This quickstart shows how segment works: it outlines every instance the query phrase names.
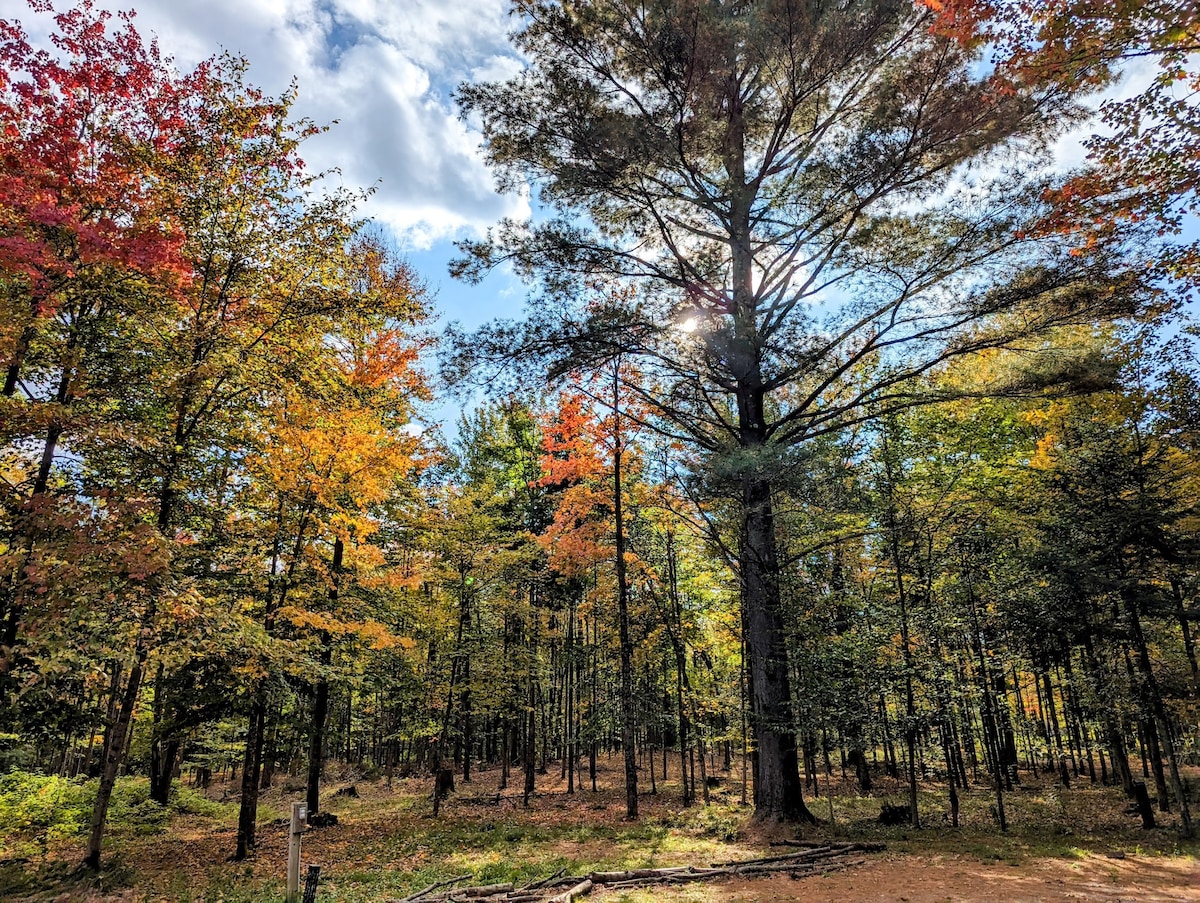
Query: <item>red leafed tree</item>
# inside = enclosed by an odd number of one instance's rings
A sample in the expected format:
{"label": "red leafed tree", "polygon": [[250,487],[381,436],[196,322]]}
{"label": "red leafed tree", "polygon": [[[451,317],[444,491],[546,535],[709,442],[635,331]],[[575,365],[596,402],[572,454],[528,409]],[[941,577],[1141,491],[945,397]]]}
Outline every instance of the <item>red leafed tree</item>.
{"label": "red leafed tree", "polygon": [[[544,484],[564,487],[553,523],[543,537],[553,565],[567,573],[578,573],[610,554],[614,564],[620,658],[620,690],[627,818],[638,817],[636,743],[636,716],[632,675],[633,642],[630,628],[628,558],[624,509],[631,451],[631,421],[636,424],[646,415],[625,387],[637,375],[616,356],[606,372],[578,384],[574,392],[560,397],[560,407],[545,429]],[[596,518],[596,511],[611,513],[611,546],[608,517]]]}
{"label": "red leafed tree", "polygon": [[612,555],[607,539],[608,525],[597,513],[611,503],[599,483],[609,471],[599,444],[602,440],[599,420],[580,393],[561,393],[556,410],[551,411],[543,426],[542,486],[560,491],[552,523],[541,537],[552,565],[560,572],[570,575],[585,573],[598,561]]}
{"label": "red leafed tree", "polygon": [[[159,53],[156,43],[145,43],[133,25],[131,12],[120,14],[120,28],[109,28],[109,13],[95,9],[91,0],[82,0],[75,8],[54,15],[57,29],[51,38],[58,53],[33,47],[19,22],[0,19],[0,269],[10,281],[0,333],[0,357],[5,367],[4,395],[13,396],[18,386],[22,361],[40,319],[53,312],[59,292],[86,267],[109,266],[149,275],[182,275],[179,231],[173,228],[154,169],[155,157],[172,149],[182,122],[182,107],[205,72],[204,66],[182,79]],[[53,11],[47,0],[28,0],[35,12]]]}
{"label": "red leafed tree", "polygon": [[[186,282],[182,235],[171,214],[171,184],[160,176],[162,163],[178,148],[190,108],[197,107],[209,67],[201,66],[187,77],[178,76],[153,43],[144,42],[126,13],[112,29],[109,14],[84,1],[54,16],[53,49],[33,47],[19,22],[0,19],[0,366],[5,371],[0,401],[0,434],[7,443],[21,443],[33,453],[19,461],[2,501],[17,536],[0,577],[3,667],[10,662],[22,610],[15,587],[32,539],[27,516],[46,492],[59,440],[70,433],[73,404],[84,390],[82,359],[105,317],[111,319],[133,285],[152,286],[165,298]],[[29,0],[33,11],[54,12],[47,0]]]}

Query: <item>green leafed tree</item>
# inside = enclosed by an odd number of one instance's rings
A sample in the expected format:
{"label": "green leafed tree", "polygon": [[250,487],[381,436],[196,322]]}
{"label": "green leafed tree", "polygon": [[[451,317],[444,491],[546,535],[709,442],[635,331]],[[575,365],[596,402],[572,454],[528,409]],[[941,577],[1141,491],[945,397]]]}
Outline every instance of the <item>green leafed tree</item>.
{"label": "green leafed tree", "polygon": [[[546,215],[531,223],[503,222],[487,240],[464,245],[456,273],[474,279],[505,262],[544,286],[525,322],[497,324],[462,341],[447,369],[463,375],[486,363],[533,362],[554,374],[597,365],[619,354],[636,356],[647,378],[640,392],[662,431],[704,453],[711,485],[740,511],[737,565],[746,635],[758,813],[766,817],[807,818],[798,774],[793,696],[784,627],[774,495],[799,446],[872,416],[925,401],[915,376],[944,361],[991,347],[1019,345],[1065,322],[1090,320],[1134,304],[1133,278],[1104,259],[1030,237],[1045,185],[1038,173],[1047,139],[1079,112],[1062,85],[1024,89],[994,80],[976,50],[940,30],[935,12],[906,0],[516,0],[516,43],[530,65],[509,81],[463,86],[458,96],[464,114],[481,119],[487,154],[506,190],[532,185]],[[570,301],[582,285],[627,280],[638,288],[583,307]]]}

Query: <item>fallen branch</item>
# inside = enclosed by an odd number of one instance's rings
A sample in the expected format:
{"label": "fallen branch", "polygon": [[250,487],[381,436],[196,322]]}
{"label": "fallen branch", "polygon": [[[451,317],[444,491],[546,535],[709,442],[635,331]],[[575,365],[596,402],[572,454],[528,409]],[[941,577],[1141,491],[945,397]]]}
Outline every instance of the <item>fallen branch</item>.
{"label": "fallen branch", "polygon": [[738,860],[716,863],[713,867],[740,867],[789,861],[802,861],[810,859],[822,858],[836,852],[833,846],[826,846],[811,848],[796,852],[746,860]]}
{"label": "fallen branch", "polygon": [[859,842],[857,843],[832,844],[804,849],[797,852],[747,860],[737,860],[719,863],[715,863],[713,867],[731,867],[740,869],[749,866],[787,862],[797,862],[814,861],[846,854],[852,852],[877,852],[885,849],[885,844]]}
{"label": "fallen branch", "polygon": [[434,901],[455,901],[478,900],[485,898],[497,897],[506,895],[513,890],[513,883],[496,884],[455,889],[442,894],[426,898],[425,903],[434,903]]}
{"label": "fallen branch", "polygon": [[578,884],[586,880],[588,876],[584,875],[577,876],[565,875],[561,875],[553,879],[548,879],[542,886],[547,888]]}
{"label": "fallen branch", "polygon": [[472,876],[468,874],[438,882],[433,883],[419,891],[395,902],[398,903],[414,903],[432,892],[444,887],[448,887],[462,882],[469,879]]}
{"label": "fallen branch", "polygon": [[578,897],[586,895],[593,889],[593,882],[589,879],[585,879],[584,881],[559,894],[553,896],[546,901],[546,903],[572,903]]}
{"label": "fallen branch", "polygon": [[520,890],[524,891],[532,891],[550,885],[558,879],[565,875],[566,869],[562,868],[552,875],[546,878],[530,883]]}
{"label": "fallen branch", "polygon": [[591,872],[588,877],[596,884],[610,884],[644,878],[657,878],[688,871],[690,867],[667,867],[663,868],[655,868],[639,869],[616,872]]}
{"label": "fallen branch", "polygon": [[859,852],[877,852],[887,848],[883,843],[854,842],[804,847],[794,853],[728,862],[705,868],[682,866],[592,872],[585,876],[564,875],[565,869],[515,890],[511,883],[467,887],[434,894],[439,889],[466,880],[466,876],[433,885],[397,903],[551,903],[572,903],[599,887],[622,889],[717,879],[740,875],[747,877],[784,873],[797,877],[825,874],[865,863],[865,858],[848,858],[849,854]]}
{"label": "fallen branch", "polygon": [[647,878],[633,879],[617,882],[605,886],[620,889],[652,886],[656,884],[680,884],[692,881],[699,881],[735,875],[735,870],[724,868],[716,869],[701,869],[681,872],[664,876],[660,878]]}

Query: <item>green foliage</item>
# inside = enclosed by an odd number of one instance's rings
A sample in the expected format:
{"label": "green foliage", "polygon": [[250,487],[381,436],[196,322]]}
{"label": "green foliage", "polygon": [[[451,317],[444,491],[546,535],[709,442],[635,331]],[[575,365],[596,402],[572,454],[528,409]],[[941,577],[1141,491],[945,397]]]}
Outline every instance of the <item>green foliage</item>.
{"label": "green foliage", "polygon": [[0,777],[0,822],[8,835],[19,835],[37,832],[50,839],[78,834],[85,826],[96,789],[89,782],[20,771],[14,771]]}
{"label": "green foliage", "polygon": [[[97,790],[97,780],[72,779],[23,771],[13,771],[0,777],[0,851],[32,850],[65,838],[78,837],[86,831]],[[232,811],[234,806],[211,801],[190,787],[181,786],[176,788],[166,809],[149,799],[149,783],[145,778],[129,777],[118,780],[114,789],[109,818],[118,830],[141,835],[152,835],[163,831],[172,815],[191,815],[209,818],[218,818]]]}

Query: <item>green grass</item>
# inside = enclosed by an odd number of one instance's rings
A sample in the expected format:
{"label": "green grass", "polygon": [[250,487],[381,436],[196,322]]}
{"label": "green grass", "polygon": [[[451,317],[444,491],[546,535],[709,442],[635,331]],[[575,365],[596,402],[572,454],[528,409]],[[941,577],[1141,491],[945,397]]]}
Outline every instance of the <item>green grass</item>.
{"label": "green grass", "polygon": [[[322,865],[321,903],[376,903],[461,874],[475,884],[510,882],[519,886],[562,870],[571,875],[595,870],[714,862],[776,852],[767,845],[772,837],[795,836],[793,828],[764,831],[736,801],[737,792],[718,793],[711,805],[682,808],[672,785],[657,797],[643,797],[643,817],[635,823],[622,819],[619,791],[542,796],[528,812],[511,802],[477,807],[452,797],[437,820],[431,817],[425,781],[408,781],[389,791],[380,784],[359,783],[360,798],[327,796],[328,806],[341,820],[340,826],[307,835],[304,860]],[[864,798],[848,791],[834,796],[834,822],[803,828],[802,837],[815,840],[878,840],[894,853],[962,857],[1017,866],[1029,860],[1052,857],[1076,860],[1100,853],[1197,856],[1200,846],[1178,842],[1168,817],[1158,831],[1142,832],[1119,790],[1078,785],[1067,791],[1050,785],[1026,785],[1004,797],[1011,830],[1002,834],[993,819],[994,793],[981,787],[962,794],[961,828],[942,821],[949,804],[943,787],[929,787],[919,794],[925,828],[883,827],[875,822],[882,802],[905,802],[904,788],[884,780],[879,793]],[[233,845],[237,805],[186,788],[178,788],[169,811],[146,800],[144,780],[123,781],[106,850],[109,857],[100,887],[126,886],[138,889],[127,903],[274,903],[282,898],[284,830],[276,824],[298,793],[276,789],[265,795],[260,811],[259,854],[249,863],[226,862]],[[82,848],[75,808],[89,797],[87,785],[60,786],[50,779],[0,786],[0,805],[22,814],[20,821],[0,822],[0,879],[0,896],[51,901],[65,891],[80,899],[95,882],[72,870]],[[828,797],[808,800],[818,818],[829,819]],[[706,899],[703,886],[680,891],[682,901]],[[633,892],[617,898],[639,903],[653,897]],[[51,792],[67,802],[60,808],[46,803]],[[484,774],[477,785],[486,790],[494,775]]]}

